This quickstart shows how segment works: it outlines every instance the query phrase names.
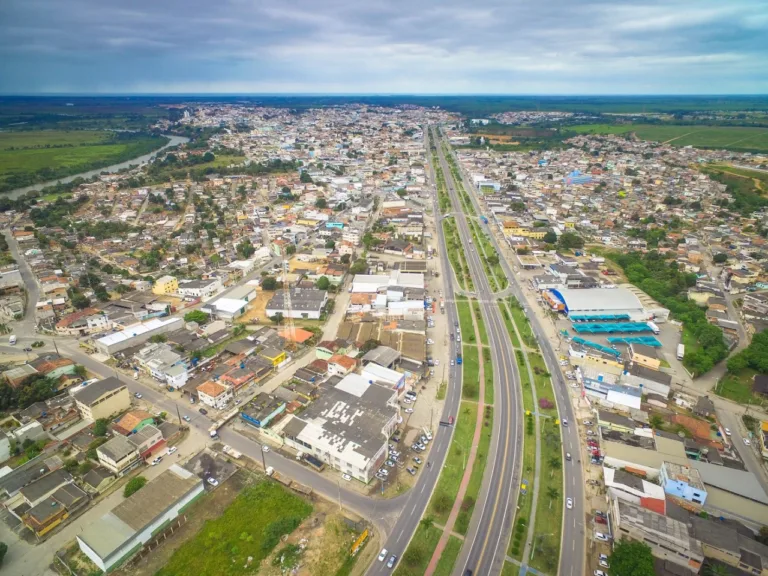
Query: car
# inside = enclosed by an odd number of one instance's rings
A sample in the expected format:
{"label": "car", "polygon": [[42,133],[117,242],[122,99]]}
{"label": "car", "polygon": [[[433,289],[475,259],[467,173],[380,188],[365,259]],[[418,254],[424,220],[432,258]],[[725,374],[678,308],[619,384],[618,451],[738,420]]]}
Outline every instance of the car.
{"label": "car", "polygon": [[597,510],[596,512],[595,510],[595,515],[605,518],[607,518],[607,514],[604,512]]}
{"label": "car", "polygon": [[137,393],[134,394],[135,398],[140,399],[144,396],[142,394],[137,392]]}
{"label": "car", "polygon": [[418,448],[422,451],[426,450],[426,446],[424,443],[418,442],[420,443],[417,443]]}
{"label": "car", "polygon": [[743,438],[743,441],[746,446],[750,446],[751,444],[750,440],[747,438]]}
{"label": "car", "polygon": [[405,393],[406,396],[413,397],[415,398],[417,395],[416,391],[410,390]]}
{"label": "car", "polygon": [[162,457],[161,456],[157,456],[151,463],[151,465],[154,466],[158,464],[162,461]]}
{"label": "car", "polygon": [[406,404],[411,404],[413,402],[411,398],[407,397],[403,399],[402,402]]}
{"label": "car", "polygon": [[600,532],[595,532],[595,539],[606,542],[610,540],[609,536]]}
{"label": "car", "polygon": [[388,552],[386,548],[385,548],[383,549],[382,549],[378,557],[378,561],[382,562],[383,561],[385,560]]}
{"label": "car", "polygon": [[455,337],[456,336],[452,333],[450,333],[450,340],[453,341],[454,341]]}
{"label": "car", "polygon": [[190,423],[191,419],[188,415],[184,415],[186,416],[183,416],[183,420]]}
{"label": "car", "polygon": [[453,425],[454,423],[454,418],[453,416],[449,416],[448,421],[449,425]]}
{"label": "car", "polygon": [[431,339],[427,339],[426,342],[427,345],[433,345],[435,342]]}
{"label": "car", "polygon": [[422,464],[422,460],[418,457],[413,457],[413,461],[417,464]]}
{"label": "car", "polygon": [[394,459],[396,460],[400,455],[401,454],[397,451],[391,451],[390,454],[390,459]]}
{"label": "car", "polygon": [[439,366],[439,360],[435,359],[434,362],[434,366]]}
{"label": "car", "polygon": [[595,575],[593,576],[607,576],[606,573],[601,570],[595,570],[593,574]]}
{"label": "car", "polygon": [[608,561],[608,556],[606,554],[602,553],[599,554],[599,559]]}
{"label": "car", "polygon": [[567,461],[571,461],[572,459],[571,454],[567,452],[565,457]]}
{"label": "car", "polygon": [[25,347],[23,350],[26,352],[31,352],[32,350],[32,348],[30,347]]}
{"label": "car", "polygon": [[194,398],[192,397],[190,397],[190,404],[194,404],[195,402]]}
{"label": "car", "polygon": [[591,426],[594,424],[591,421],[587,420],[585,421],[583,421],[583,425],[587,426]]}
{"label": "car", "polygon": [[391,555],[387,563],[387,567],[391,569],[392,568],[393,568],[397,560],[397,556],[393,554],[394,555]]}
{"label": "car", "polygon": [[409,414],[413,413],[413,409],[411,408],[407,408],[403,411],[405,411],[405,413]]}
{"label": "car", "polygon": [[608,568],[610,567],[608,561],[601,558],[600,560],[599,558],[599,564],[601,567]]}
{"label": "car", "polygon": [[450,361],[450,366],[455,366],[455,362],[452,358]]}
{"label": "car", "polygon": [[562,360],[558,363],[562,366],[568,366],[569,364],[570,363],[566,360]]}
{"label": "car", "polygon": [[408,467],[407,469],[406,467],[406,471],[413,476],[415,476],[417,471],[412,468]]}
{"label": "car", "polygon": [[207,480],[207,481],[210,485],[215,487],[219,485],[219,483],[216,479],[212,477],[208,477]]}
{"label": "car", "polygon": [[599,524],[603,524],[605,525],[607,524],[607,520],[604,518],[600,516],[595,516],[595,522]]}
{"label": "car", "polygon": [[378,475],[379,474],[386,477],[389,473],[386,469],[382,468],[378,471]]}
{"label": "car", "polygon": [[431,440],[424,435],[423,434],[420,438],[422,444],[426,446],[429,442]]}
{"label": "car", "polygon": [[569,510],[573,508],[573,502],[572,498],[567,498],[566,501],[566,506]]}
{"label": "car", "polygon": [[198,411],[199,411],[199,413],[203,415],[207,415],[207,410],[201,407]]}
{"label": "car", "polygon": [[457,342],[461,342],[461,336],[459,333],[457,336]]}
{"label": "car", "polygon": [[342,474],[342,479],[344,479],[346,481],[351,481],[352,479],[352,477],[348,474]]}
{"label": "car", "polygon": [[568,426],[568,422],[567,418],[563,418],[562,421],[562,425],[566,427]]}
{"label": "car", "polygon": [[729,428],[724,428],[724,429],[726,436],[731,436],[731,432]]}
{"label": "car", "polygon": [[270,450],[269,446],[265,445],[262,445],[262,451],[266,453],[270,452]]}
{"label": "car", "polygon": [[176,452],[178,449],[178,448],[174,446],[167,449],[167,455],[170,455]]}
{"label": "car", "polygon": [[594,433],[592,430],[587,430],[586,433],[587,436],[591,436],[595,434]]}

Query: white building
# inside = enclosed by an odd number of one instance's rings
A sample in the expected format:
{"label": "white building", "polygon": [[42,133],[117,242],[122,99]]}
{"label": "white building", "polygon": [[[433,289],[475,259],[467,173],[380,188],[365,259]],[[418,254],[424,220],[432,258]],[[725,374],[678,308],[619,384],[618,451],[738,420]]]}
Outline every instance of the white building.
{"label": "white building", "polygon": [[405,289],[424,289],[424,275],[420,273],[406,273],[394,270],[388,275],[365,275],[359,274],[354,276],[352,282],[352,293],[375,293],[385,289],[397,287]]}
{"label": "white building", "polygon": [[216,278],[212,278],[207,280],[189,280],[179,284],[178,293],[182,296],[190,298],[209,298],[217,293],[222,289],[222,285],[220,279]]}
{"label": "white building", "polygon": [[111,334],[98,339],[94,343],[97,350],[104,354],[111,355],[117,352],[140,344],[148,340],[154,335],[168,333],[183,327],[183,320],[180,318],[155,318],[143,323],[139,323],[127,326],[122,331]]}
{"label": "white building", "polygon": [[361,375],[369,381],[395,388],[400,389],[405,385],[405,374],[396,371],[379,365],[374,363],[369,363],[362,370]]}
{"label": "white building", "polygon": [[230,401],[234,399],[234,394],[231,388],[213,381],[208,381],[197,387],[198,398],[200,402],[208,406],[218,410],[224,409]]}

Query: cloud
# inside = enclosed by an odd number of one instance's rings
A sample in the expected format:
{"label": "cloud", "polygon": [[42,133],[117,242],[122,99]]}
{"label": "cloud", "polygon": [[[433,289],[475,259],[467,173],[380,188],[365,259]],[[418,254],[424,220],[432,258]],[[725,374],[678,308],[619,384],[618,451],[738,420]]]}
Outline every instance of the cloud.
{"label": "cloud", "polygon": [[751,0],[699,0],[646,0],[641,4],[617,0],[546,0],[540,3],[521,0],[390,0],[382,3],[345,0],[218,0],[214,3],[191,0],[3,0],[0,4],[0,93],[69,92],[270,92],[563,93],[768,93],[768,68],[764,64],[768,49],[768,4]]}

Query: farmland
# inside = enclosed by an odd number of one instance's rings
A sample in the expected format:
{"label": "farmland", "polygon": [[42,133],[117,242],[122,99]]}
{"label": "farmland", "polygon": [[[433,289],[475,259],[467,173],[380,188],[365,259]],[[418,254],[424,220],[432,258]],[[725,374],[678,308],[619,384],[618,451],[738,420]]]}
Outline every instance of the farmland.
{"label": "farmland", "polygon": [[0,192],[7,191],[49,180],[53,180],[132,159],[160,148],[167,142],[167,138],[138,133],[119,133],[91,130],[75,131],[53,130],[0,133]]}
{"label": "farmland", "polygon": [[570,126],[568,130],[580,133],[609,134],[623,134],[634,133],[638,138],[650,141],[665,142],[677,146],[691,146],[699,148],[720,149],[739,151],[768,151],[768,129],[753,127],[686,125],[623,124],[622,124],[589,124],[583,125]]}

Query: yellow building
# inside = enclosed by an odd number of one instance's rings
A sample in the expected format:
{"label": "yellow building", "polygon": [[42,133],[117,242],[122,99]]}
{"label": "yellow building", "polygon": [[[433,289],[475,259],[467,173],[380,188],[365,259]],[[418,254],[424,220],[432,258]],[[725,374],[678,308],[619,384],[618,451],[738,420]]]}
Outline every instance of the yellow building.
{"label": "yellow building", "polygon": [[270,348],[266,348],[259,353],[260,356],[271,362],[274,367],[276,367],[286,360],[286,352],[275,349]]}
{"label": "yellow building", "polygon": [[632,362],[654,370],[659,370],[661,367],[661,362],[655,349],[649,346],[642,344],[630,344],[630,353]]}
{"label": "yellow building", "polygon": [[89,419],[94,421],[101,418],[106,418],[130,408],[130,395],[126,386],[115,377],[110,377],[84,387],[73,394],[78,409],[83,419]]}
{"label": "yellow building", "polygon": [[178,281],[174,276],[166,275],[156,280],[155,284],[153,285],[152,292],[158,295],[164,295],[173,294],[178,291]]}

